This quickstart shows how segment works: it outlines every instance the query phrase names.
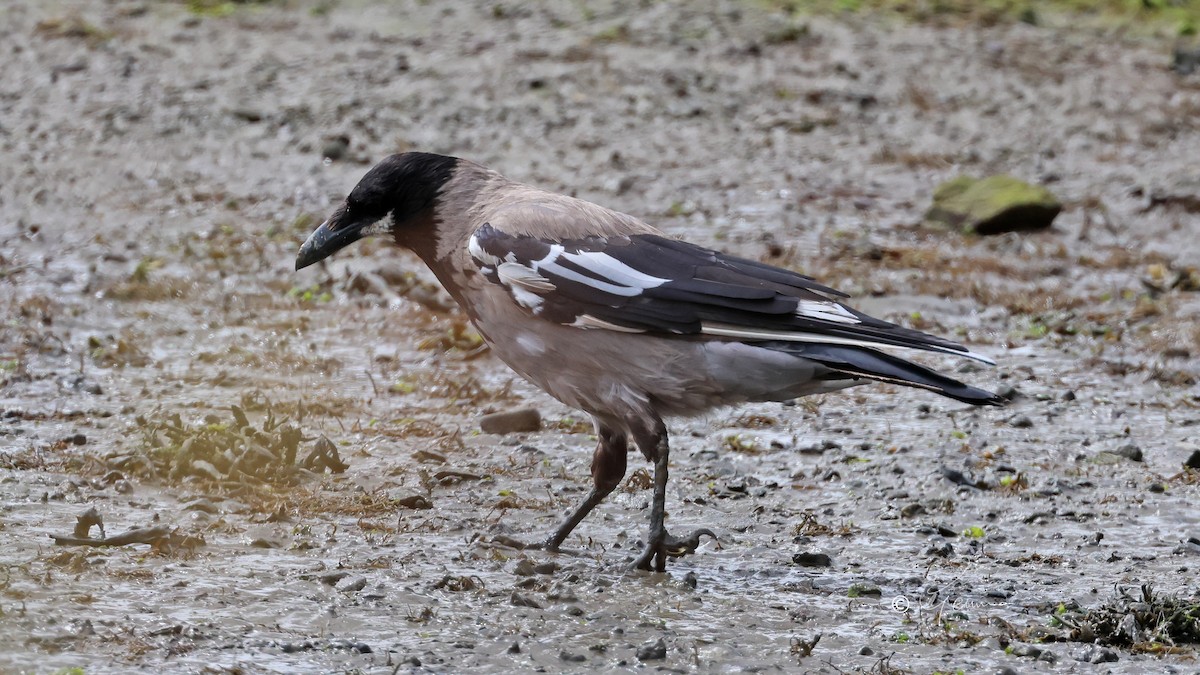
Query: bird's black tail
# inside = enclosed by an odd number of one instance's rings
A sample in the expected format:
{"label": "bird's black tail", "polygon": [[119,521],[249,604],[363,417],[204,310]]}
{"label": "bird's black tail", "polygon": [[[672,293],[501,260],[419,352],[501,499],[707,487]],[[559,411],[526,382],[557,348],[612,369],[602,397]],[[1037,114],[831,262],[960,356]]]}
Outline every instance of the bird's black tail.
{"label": "bird's black tail", "polygon": [[926,367],[880,351],[862,347],[813,343],[772,341],[758,345],[801,357],[824,365],[835,373],[926,389],[956,400],[975,405],[1002,405],[1007,401],[994,393],[970,386]]}

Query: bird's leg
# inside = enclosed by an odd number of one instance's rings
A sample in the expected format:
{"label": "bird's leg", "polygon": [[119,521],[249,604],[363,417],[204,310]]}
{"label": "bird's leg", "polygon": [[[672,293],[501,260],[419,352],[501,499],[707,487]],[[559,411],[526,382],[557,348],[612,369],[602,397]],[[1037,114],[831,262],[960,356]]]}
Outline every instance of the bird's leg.
{"label": "bird's leg", "polygon": [[578,524],[618,486],[626,471],[628,446],[626,435],[622,432],[617,432],[597,420],[596,426],[599,439],[593,458],[591,470],[594,485],[584,500],[555,530],[541,546],[544,550],[556,551]]}
{"label": "bird's leg", "polygon": [[649,534],[645,547],[634,564],[634,568],[665,572],[667,557],[680,557],[694,552],[699,545],[700,538],[706,535],[716,539],[716,535],[708,528],[701,528],[682,538],[675,538],[665,529],[665,503],[668,478],[669,448],[667,431],[664,423],[657,419],[652,432],[634,437],[638,446],[654,463],[654,489],[651,508]]}

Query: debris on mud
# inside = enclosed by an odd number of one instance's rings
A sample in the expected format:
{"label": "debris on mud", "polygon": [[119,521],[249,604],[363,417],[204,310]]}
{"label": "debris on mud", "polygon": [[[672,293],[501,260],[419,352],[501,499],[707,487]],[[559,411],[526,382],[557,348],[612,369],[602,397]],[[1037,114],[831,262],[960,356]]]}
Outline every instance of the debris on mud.
{"label": "debris on mud", "polygon": [[1055,620],[1070,628],[1069,640],[1083,642],[1093,642],[1099,645],[1119,647],[1142,653],[1174,653],[1183,645],[1200,645],[1200,597],[1186,599],[1162,593],[1155,593],[1150,584],[1144,584],[1139,587],[1119,587],[1115,597],[1098,608],[1085,611],[1060,608]]}
{"label": "debris on mud", "polygon": [[[56,546],[118,547],[139,544],[148,544],[158,551],[165,552],[181,548],[192,549],[205,544],[202,537],[183,534],[176,529],[166,525],[157,525],[131,529],[123,533],[109,537],[105,533],[103,519],[95,508],[91,507],[78,516],[71,535],[50,535]],[[90,537],[91,527],[98,527],[101,537]]]}
{"label": "debris on mud", "polygon": [[252,425],[243,410],[236,405],[231,407],[232,423],[221,421],[216,415],[208,415],[201,424],[186,424],[177,412],[153,422],[140,415],[136,421],[143,435],[144,453],[115,455],[108,458],[109,467],[156,480],[177,481],[194,480],[232,487],[248,482],[253,484],[296,485],[304,478],[328,470],[333,473],[342,473],[349,467],[340,457],[336,446],[326,438],[318,438],[312,451],[298,462],[297,453],[304,438],[300,429],[286,419],[278,420],[270,410],[259,426]]}
{"label": "debris on mud", "polygon": [[968,234],[989,235],[1015,231],[1038,230],[1048,228],[1062,209],[1060,201],[1046,188],[1032,185],[1011,176],[997,175],[981,179],[960,176],[940,184],[934,191],[933,202],[925,216],[927,222],[937,226],[960,230]]}

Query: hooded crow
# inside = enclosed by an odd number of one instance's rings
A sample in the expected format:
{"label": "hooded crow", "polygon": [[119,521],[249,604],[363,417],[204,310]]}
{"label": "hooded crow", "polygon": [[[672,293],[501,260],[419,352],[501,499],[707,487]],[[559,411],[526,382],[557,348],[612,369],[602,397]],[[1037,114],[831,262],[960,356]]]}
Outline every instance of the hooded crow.
{"label": "hooded crow", "polygon": [[591,414],[599,440],[592,459],[593,486],[585,499],[541,546],[553,551],[623,479],[630,442],[654,465],[654,488],[648,539],[634,566],[663,572],[668,558],[694,552],[707,528],[677,539],[669,534],[664,523],[669,450],[666,417],[696,415],[715,407],[752,401],[782,401],[875,381],[918,387],[973,405],[999,405],[1003,399],[888,353],[894,349],[952,354],[994,365],[990,359],[953,342],[871,317],[842,303],[846,295],[801,274],[673,239],[631,216],[584,201],[516,183],[474,162],[447,156],[412,152],[392,155],[370,169],[335,212],[308,237],[298,252],[296,270],[315,264],[362,237],[387,233],[422,259],[467,314],[496,355],[511,368],[561,402]]}

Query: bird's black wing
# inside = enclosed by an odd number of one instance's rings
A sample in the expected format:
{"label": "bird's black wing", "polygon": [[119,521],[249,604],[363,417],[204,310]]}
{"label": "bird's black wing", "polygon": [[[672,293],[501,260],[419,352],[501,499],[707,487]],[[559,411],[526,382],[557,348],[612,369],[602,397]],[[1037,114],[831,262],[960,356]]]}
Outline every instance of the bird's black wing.
{"label": "bird's black wing", "polygon": [[989,358],[971,352],[959,344],[868,316],[835,300],[846,295],[798,273],[653,234],[551,240],[525,235],[512,235],[486,223],[469,238],[469,254],[487,279],[506,288],[516,303],[540,319],[582,328],[716,338],[749,342],[769,341],[805,342],[867,347],[892,346],[956,354],[991,363]]}

